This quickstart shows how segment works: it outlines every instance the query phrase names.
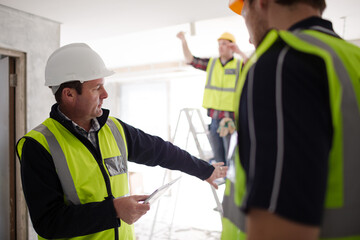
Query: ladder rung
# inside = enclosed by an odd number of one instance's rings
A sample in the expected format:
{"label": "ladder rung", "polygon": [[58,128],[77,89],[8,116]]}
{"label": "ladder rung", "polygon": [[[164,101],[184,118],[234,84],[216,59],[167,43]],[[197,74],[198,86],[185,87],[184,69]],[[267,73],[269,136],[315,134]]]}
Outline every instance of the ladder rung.
{"label": "ladder rung", "polygon": [[206,134],[206,132],[194,132],[197,134]]}

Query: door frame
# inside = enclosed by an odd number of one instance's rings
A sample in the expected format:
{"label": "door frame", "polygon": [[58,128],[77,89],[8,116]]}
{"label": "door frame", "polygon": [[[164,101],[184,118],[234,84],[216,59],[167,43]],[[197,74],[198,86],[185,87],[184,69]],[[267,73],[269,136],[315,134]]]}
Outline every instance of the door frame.
{"label": "door frame", "polygon": [[[24,135],[26,134],[26,90],[26,53],[15,50],[6,49],[0,47],[0,54],[6,56],[13,58],[15,62],[16,86],[14,90],[14,109],[15,121],[13,127],[15,131],[15,142]],[[28,216],[26,204],[22,188],[20,169],[20,163],[15,153],[15,148],[14,146],[9,148],[11,149],[10,156],[14,159],[13,164],[10,168],[14,170],[12,174],[12,179],[10,183],[11,189],[15,195],[15,205],[14,207],[15,211],[14,215],[15,219],[10,228],[16,232],[11,236],[18,240],[24,240],[28,239]]]}

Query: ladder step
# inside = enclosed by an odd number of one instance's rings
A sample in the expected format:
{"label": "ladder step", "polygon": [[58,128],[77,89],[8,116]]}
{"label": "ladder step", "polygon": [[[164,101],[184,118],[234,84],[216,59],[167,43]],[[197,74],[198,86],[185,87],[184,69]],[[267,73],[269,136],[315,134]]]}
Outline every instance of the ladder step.
{"label": "ladder step", "polygon": [[208,132],[194,132],[197,134],[206,134]]}

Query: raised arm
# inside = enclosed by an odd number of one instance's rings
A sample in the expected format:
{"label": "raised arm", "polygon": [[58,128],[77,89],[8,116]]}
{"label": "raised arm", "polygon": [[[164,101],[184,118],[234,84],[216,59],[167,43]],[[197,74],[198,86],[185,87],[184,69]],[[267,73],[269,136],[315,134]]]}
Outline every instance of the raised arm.
{"label": "raised arm", "polygon": [[182,32],[179,32],[176,36],[181,40],[182,44],[183,52],[185,59],[186,63],[189,64],[192,62],[194,57],[193,56],[189,49],[187,42],[185,38],[185,36],[184,32],[180,31]]}
{"label": "raised arm", "polygon": [[244,61],[245,62],[246,62],[248,58],[244,52],[242,52],[236,43],[230,43],[230,46],[234,53],[239,54],[242,58]]}

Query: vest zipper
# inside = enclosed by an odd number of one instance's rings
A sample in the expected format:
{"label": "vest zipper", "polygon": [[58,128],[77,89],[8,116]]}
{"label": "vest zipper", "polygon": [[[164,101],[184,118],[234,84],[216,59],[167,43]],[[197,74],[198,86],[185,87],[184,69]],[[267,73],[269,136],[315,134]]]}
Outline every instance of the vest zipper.
{"label": "vest zipper", "polygon": [[[98,135],[98,132],[96,132],[96,135],[98,147],[98,151],[88,139],[77,132],[72,129],[74,128],[67,128],[81,141],[92,154],[97,162],[103,176],[105,183],[107,191],[108,196],[104,198],[106,199],[110,199],[108,198],[114,199],[114,197],[112,193],[110,181],[109,176],[108,176],[103,164],[102,163],[102,156],[100,150]],[[115,235],[115,240],[119,240],[118,227],[114,227]]]}
{"label": "vest zipper", "polygon": [[[102,173],[106,186],[108,195],[109,196],[104,199],[114,199],[114,197],[112,193],[110,181],[109,176],[108,176],[106,171],[102,162],[102,156],[100,150],[98,135],[98,132],[96,132],[96,135],[98,147],[99,150],[95,149],[95,148],[90,142],[91,148],[88,149],[91,151],[95,158]],[[115,240],[119,240],[118,227],[116,227],[114,228]]]}

